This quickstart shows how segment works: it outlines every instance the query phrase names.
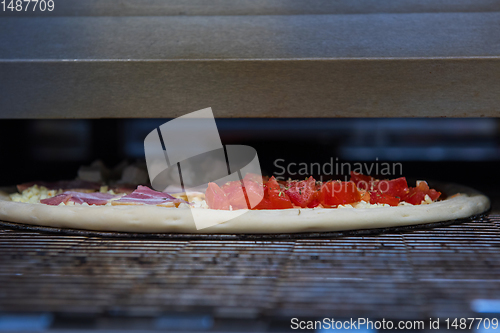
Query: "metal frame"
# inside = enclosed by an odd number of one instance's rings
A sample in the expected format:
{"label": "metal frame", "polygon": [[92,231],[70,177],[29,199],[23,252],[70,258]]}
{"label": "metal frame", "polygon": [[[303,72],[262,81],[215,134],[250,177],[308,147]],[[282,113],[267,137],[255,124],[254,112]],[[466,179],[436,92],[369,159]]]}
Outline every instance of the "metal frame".
{"label": "metal frame", "polygon": [[76,16],[52,17],[3,17],[0,21],[0,118],[170,118],[211,106],[217,117],[495,117],[500,115],[500,35],[498,31],[499,11],[490,12],[438,13],[418,13],[334,15],[149,16],[139,17]]}

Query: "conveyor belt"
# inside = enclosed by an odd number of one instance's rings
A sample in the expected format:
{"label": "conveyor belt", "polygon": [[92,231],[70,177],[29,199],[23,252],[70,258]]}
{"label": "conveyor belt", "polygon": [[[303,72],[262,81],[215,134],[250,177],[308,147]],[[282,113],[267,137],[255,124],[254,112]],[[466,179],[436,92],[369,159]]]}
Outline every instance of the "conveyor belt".
{"label": "conveyor belt", "polygon": [[125,239],[58,235],[0,228],[0,312],[54,313],[58,316],[86,315],[96,318],[115,316],[154,318],[168,313],[205,314],[214,318],[279,318],[289,322],[290,318],[356,317],[406,319],[427,319],[433,317],[475,317],[473,302],[479,299],[500,299],[500,215],[492,215],[471,222],[426,230],[387,233],[373,236],[350,236],[332,239],[305,239],[266,241]]}

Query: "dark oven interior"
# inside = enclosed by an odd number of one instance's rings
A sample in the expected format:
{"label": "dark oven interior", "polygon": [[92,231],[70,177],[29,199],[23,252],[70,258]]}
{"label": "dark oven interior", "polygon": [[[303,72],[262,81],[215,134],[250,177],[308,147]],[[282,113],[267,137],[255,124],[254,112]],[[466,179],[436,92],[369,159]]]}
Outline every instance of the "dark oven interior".
{"label": "dark oven interior", "polygon": [[[141,237],[34,228],[0,221],[0,331],[102,332],[177,331],[192,332],[289,332],[305,328],[319,333],[354,320],[358,326],[350,327],[363,332],[386,332],[394,327],[416,331],[455,329],[478,332],[497,327],[500,314],[500,108],[500,4],[489,0],[424,1],[314,0],[225,1],[199,0],[78,0],[22,1],[30,10],[17,10],[19,1],[0,1],[0,188],[36,180],[51,181],[76,178],[79,168],[99,160],[111,168],[123,162],[144,164],[144,138],[151,130],[173,118],[212,106],[223,145],[244,144],[256,148],[264,175],[297,178],[344,179],[354,163],[365,166],[364,172],[384,175],[384,165],[394,166],[386,176],[464,184],[481,191],[490,197],[493,207],[483,215],[431,225],[306,236],[288,235],[261,238],[232,235],[224,237],[157,236]],[[389,320],[394,326],[379,326]]]}
{"label": "dark oven interior", "polygon": [[[498,119],[361,119],[216,119],[223,143],[249,144],[257,149],[264,173],[281,175],[280,163],[328,163],[331,157],[339,163],[372,162],[401,163],[403,176],[462,183],[484,191],[494,201],[490,215],[439,225],[355,233],[333,234],[319,238],[291,237],[263,239],[227,238],[126,238],[88,234],[68,234],[55,230],[19,229],[4,225],[0,230],[1,272],[1,308],[6,327],[33,327],[37,329],[121,330],[216,331],[257,331],[278,332],[291,330],[291,318],[314,321],[332,317],[340,319],[362,318],[429,323],[429,318],[468,317],[494,318],[497,309],[491,299],[498,299],[500,259],[499,253],[500,217],[498,207]],[[79,167],[98,159],[111,166],[125,160],[143,159],[142,140],[149,130],[163,123],[168,119],[105,119],[101,120],[5,120],[0,123],[2,142],[17,142],[13,145],[1,145],[2,155],[8,163],[2,163],[3,186],[38,179],[53,180],[74,178]],[[291,168],[283,176],[297,177],[298,169]],[[340,173],[329,176],[340,178],[346,175]]]}

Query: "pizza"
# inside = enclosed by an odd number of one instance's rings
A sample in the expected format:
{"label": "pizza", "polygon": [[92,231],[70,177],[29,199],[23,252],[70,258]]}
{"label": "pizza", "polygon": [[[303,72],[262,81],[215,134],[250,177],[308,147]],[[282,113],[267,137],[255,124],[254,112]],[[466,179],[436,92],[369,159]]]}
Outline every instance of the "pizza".
{"label": "pizza", "polygon": [[[386,206],[396,206],[408,204],[415,205],[427,204],[437,201],[442,194],[434,189],[430,189],[426,181],[418,181],[415,187],[410,188],[405,177],[389,180],[381,180],[351,171],[351,181],[340,181],[317,182],[312,176],[302,181],[298,180],[278,181],[273,177],[263,181],[259,176],[252,174],[246,175],[243,181],[247,198],[251,202],[254,195],[259,202],[253,209],[281,209],[304,208],[349,208],[361,206],[359,208]],[[208,207],[212,209],[231,210],[248,208],[246,198],[243,194],[241,181],[232,181],[225,184],[221,187],[214,183],[209,183],[205,194]]]}
{"label": "pizza", "polygon": [[[109,186],[94,182],[78,180],[54,182],[34,182],[18,185],[15,193],[0,192],[0,219],[6,221],[53,227],[105,231],[151,233],[253,233],[285,233],[320,232],[401,226],[459,219],[482,213],[489,209],[490,201],[486,196],[470,188],[458,185],[446,184],[437,189],[431,188],[426,181],[418,181],[410,187],[405,177],[393,179],[379,179],[353,172],[349,181],[336,181],[318,182],[312,177],[301,180],[278,180],[274,177],[266,178],[253,174],[246,174],[242,181],[234,181],[221,184],[209,183],[205,191],[185,193],[181,192],[174,193],[158,192],[145,185],[132,186],[128,185]],[[210,221],[210,228],[196,229],[194,218]]]}

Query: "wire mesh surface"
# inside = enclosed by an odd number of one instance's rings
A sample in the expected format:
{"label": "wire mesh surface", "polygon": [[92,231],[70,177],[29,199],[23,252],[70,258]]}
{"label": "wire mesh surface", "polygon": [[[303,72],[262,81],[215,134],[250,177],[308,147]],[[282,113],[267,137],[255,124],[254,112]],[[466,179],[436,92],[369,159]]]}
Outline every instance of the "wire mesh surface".
{"label": "wire mesh surface", "polygon": [[61,228],[33,225],[12,222],[0,221],[0,229],[7,229],[20,230],[32,232],[40,232],[57,234],[62,235],[107,238],[138,239],[156,239],[179,240],[212,240],[216,241],[239,240],[249,241],[262,240],[266,241],[273,240],[287,240],[317,238],[333,238],[351,236],[363,236],[394,232],[410,232],[416,230],[426,229],[451,225],[476,220],[487,213],[460,219],[427,223],[423,224],[389,227],[339,231],[321,232],[287,233],[263,234],[214,234],[192,233],[138,233],[88,230],[79,229]]}
{"label": "wire mesh surface", "polygon": [[500,215],[492,215],[470,222],[420,231],[387,233],[374,236],[353,236],[331,239],[312,239],[279,241],[141,240],[56,235],[0,228],[0,312],[48,312],[71,315],[154,317],[167,313],[205,313],[215,317],[233,318],[350,317],[387,318],[474,317],[472,302],[478,299],[500,299]]}

